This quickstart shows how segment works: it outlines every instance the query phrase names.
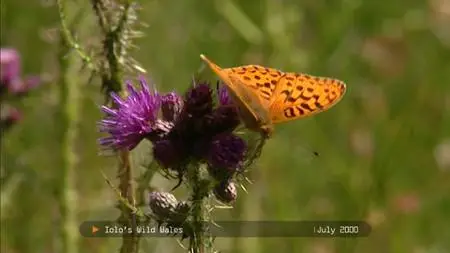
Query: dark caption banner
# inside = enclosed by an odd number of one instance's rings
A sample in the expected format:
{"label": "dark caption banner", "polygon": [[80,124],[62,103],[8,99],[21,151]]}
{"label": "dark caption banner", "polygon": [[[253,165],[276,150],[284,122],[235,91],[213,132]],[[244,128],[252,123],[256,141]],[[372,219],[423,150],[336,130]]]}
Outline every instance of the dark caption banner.
{"label": "dark caption banner", "polygon": [[[205,227],[208,228],[208,233],[215,237],[365,237],[369,235],[371,231],[371,227],[368,223],[361,221],[218,221],[214,224],[210,223],[205,223]],[[81,224],[80,229],[81,235],[87,237],[119,237],[136,234],[137,236],[160,237],[166,237],[183,233],[183,227],[177,227],[152,224],[138,224],[133,227],[127,227],[111,221],[88,221]]]}

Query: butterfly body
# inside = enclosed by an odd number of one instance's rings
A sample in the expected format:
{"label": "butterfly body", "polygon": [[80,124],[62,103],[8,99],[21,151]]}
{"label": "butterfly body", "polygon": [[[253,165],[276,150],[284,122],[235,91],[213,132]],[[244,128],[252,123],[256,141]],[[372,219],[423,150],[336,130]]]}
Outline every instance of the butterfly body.
{"label": "butterfly body", "polygon": [[[256,132],[260,132],[263,136],[267,137],[271,136],[273,131],[272,122],[267,110],[258,105],[263,102],[250,90],[242,87],[246,86],[238,85],[228,86],[226,85],[227,90],[232,100],[237,106],[239,115],[245,126],[249,129]],[[230,79],[233,84],[240,84],[241,81],[231,74]]]}
{"label": "butterfly body", "polygon": [[239,113],[243,122],[248,129],[259,132],[264,136],[268,137],[272,134],[275,124],[309,116],[327,110],[337,103],[344,96],[346,89],[346,85],[341,81],[334,79],[322,77],[317,77],[300,73],[286,73],[278,70],[257,65],[247,65],[238,67],[222,69],[204,56],[200,56],[219,77],[225,85],[233,101],[239,109]]}

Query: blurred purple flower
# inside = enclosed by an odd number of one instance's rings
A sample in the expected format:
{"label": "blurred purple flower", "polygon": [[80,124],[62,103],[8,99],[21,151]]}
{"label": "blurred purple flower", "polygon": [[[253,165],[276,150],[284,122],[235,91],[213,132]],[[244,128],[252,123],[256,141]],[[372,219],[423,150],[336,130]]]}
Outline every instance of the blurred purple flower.
{"label": "blurred purple flower", "polygon": [[0,129],[3,131],[8,129],[12,126],[14,125],[22,119],[22,114],[17,108],[11,107],[6,107],[8,108],[2,110],[1,112],[0,119]]}
{"label": "blurred purple flower", "polygon": [[9,92],[16,95],[22,95],[27,93],[28,92],[41,84],[41,80],[39,77],[35,76],[30,76],[32,77],[27,77],[25,80],[19,79],[9,84],[8,89],[9,87]]}
{"label": "blurred purple flower", "polygon": [[20,77],[21,66],[20,60],[20,56],[18,52],[14,49],[10,48],[2,48],[0,51],[0,89],[3,91],[7,90],[9,93],[18,95],[27,93],[30,90],[36,87],[40,84],[40,78],[36,76],[29,77],[25,78],[25,80]]}
{"label": "blurred purple flower", "polygon": [[130,82],[127,83],[128,97],[123,99],[114,93],[110,93],[116,107],[110,108],[102,105],[102,111],[107,115],[100,123],[100,131],[108,133],[111,136],[99,139],[100,145],[117,150],[115,149],[125,148],[129,150],[133,149],[141,140],[154,131],[157,121],[157,116],[161,106],[161,97],[156,91],[151,92],[144,78],[140,78],[141,91],[136,91]]}
{"label": "blurred purple flower", "polygon": [[24,79],[20,76],[21,72],[21,66],[20,55],[18,51],[12,48],[0,48],[0,100],[1,98],[0,106],[2,107],[0,123],[0,128],[3,130],[7,129],[14,125],[21,120],[22,116],[21,112],[15,108],[6,106],[7,109],[3,109],[6,103],[10,98],[25,94],[31,89],[39,85],[40,81],[39,77],[28,77]]}
{"label": "blurred purple flower", "polygon": [[8,84],[15,80],[19,78],[20,70],[20,58],[19,54],[15,49],[7,48],[1,48],[0,51],[0,76],[1,84],[3,85]]}

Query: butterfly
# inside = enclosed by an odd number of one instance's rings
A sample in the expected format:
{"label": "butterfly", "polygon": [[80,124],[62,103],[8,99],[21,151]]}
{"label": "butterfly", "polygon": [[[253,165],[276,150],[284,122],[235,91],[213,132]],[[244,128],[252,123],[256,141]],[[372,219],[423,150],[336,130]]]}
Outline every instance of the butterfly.
{"label": "butterfly", "polygon": [[255,65],[248,65],[229,68],[221,68],[203,55],[199,55],[223,82],[233,102],[238,108],[240,117],[247,129],[261,133],[266,138],[271,136],[274,130],[274,124],[285,122],[314,115],[330,108],[340,101],[345,93],[346,89],[346,84],[342,81],[335,79],[323,77],[318,77],[302,73],[284,72],[276,69]]}

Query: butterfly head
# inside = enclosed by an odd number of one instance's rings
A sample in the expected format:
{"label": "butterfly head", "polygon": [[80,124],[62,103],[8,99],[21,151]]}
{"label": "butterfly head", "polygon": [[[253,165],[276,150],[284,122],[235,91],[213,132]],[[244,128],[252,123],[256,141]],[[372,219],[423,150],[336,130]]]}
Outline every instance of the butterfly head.
{"label": "butterfly head", "polygon": [[262,134],[263,138],[266,138],[267,139],[271,137],[274,131],[274,130],[273,126],[269,125],[262,125],[260,128],[261,136]]}

